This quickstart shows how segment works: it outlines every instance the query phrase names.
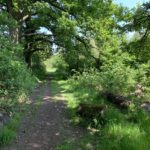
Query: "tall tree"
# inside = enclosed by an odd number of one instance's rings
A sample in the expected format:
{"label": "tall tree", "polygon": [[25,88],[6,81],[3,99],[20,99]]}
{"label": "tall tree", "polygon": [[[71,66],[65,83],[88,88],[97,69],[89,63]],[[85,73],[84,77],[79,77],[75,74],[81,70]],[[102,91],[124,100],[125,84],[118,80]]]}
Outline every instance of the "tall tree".
{"label": "tall tree", "polygon": [[[116,7],[111,0],[98,0],[100,1],[94,0],[75,1],[67,0],[19,0],[21,1],[13,0],[0,0],[0,7],[1,11],[7,13],[8,17],[15,21],[16,25],[12,27],[9,27],[9,34],[13,42],[20,43],[24,44],[24,58],[30,68],[31,66],[31,60],[33,53],[37,52],[42,51],[52,50],[53,45],[56,49],[61,49],[64,54],[76,52],[78,54],[76,62],[81,54],[86,58],[90,58],[94,60],[98,67],[101,63],[100,60],[100,56],[97,57],[91,53],[93,47],[90,41],[94,39],[96,44],[101,49],[97,49],[100,55],[100,51],[106,47],[108,42],[106,41],[111,41],[111,34],[114,33],[114,29],[116,25],[116,13],[115,11]],[[43,29],[48,32],[41,32],[41,29]]]}
{"label": "tall tree", "polygon": [[138,62],[141,63],[147,63],[148,60],[149,62],[150,52],[149,54],[150,48],[150,14],[150,2],[148,2],[141,5],[140,5],[132,11],[132,20],[128,20],[128,22],[126,26],[126,31],[129,30],[127,31],[135,32],[134,37],[137,35],[136,38],[131,38],[133,39],[128,43],[127,42],[125,49],[127,49],[131,54],[135,55]]}

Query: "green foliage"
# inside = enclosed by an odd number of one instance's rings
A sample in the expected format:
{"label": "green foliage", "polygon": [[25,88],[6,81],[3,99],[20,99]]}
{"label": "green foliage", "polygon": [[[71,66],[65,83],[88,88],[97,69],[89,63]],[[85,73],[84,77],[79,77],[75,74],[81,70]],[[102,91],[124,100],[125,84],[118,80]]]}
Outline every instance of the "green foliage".
{"label": "green foliage", "polygon": [[146,134],[143,133],[137,125],[131,124],[111,124],[107,126],[106,126],[104,130],[103,131],[104,136],[102,136],[101,140],[102,140],[97,147],[97,149],[103,149],[108,150],[112,149],[119,150],[140,150],[145,149],[143,150],[148,150],[150,145],[149,144],[148,138],[147,138]]}
{"label": "green foliage", "polygon": [[128,115],[130,121],[133,122],[137,123],[140,129],[147,134],[147,137],[149,140],[150,136],[149,138],[150,130],[150,117],[148,113],[141,110],[137,108],[138,109],[136,109]]}
{"label": "green foliage", "polygon": [[55,55],[50,59],[52,60],[51,65],[52,68],[56,68],[55,75],[56,78],[63,79],[67,79],[69,76],[69,66],[64,59],[61,54],[57,54]]}
{"label": "green foliage", "polygon": [[105,112],[104,116],[105,120],[107,123],[107,124],[120,123],[124,123],[125,119],[125,118],[124,114],[121,114],[119,110],[111,106],[111,108],[110,106],[106,112]]}
{"label": "green foliage", "polygon": [[[12,111],[17,105],[19,103],[23,102],[25,99],[26,95],[28,92],[33,86],[35,82],[35,78],[31,75],[31,73],[27,68],[24,62],[23,60],[22,62],[23,56],[22,58],[20,54],[22,50],[22,49],[20,45],[16,45],[12,43],[5,38],[1,37],[1,41],[2,47],[0,54],[0,59],[1,63],[0,68],[0,77],[1,75],[0,82],[0,108],[3,109],[8,112]],[[17,52],[17,54],[14,53]]]}
{"label": "green foliage", "polygon": [[143,90],[144,96],[147,100],[150,96],[149,92],[150,94],[150,61],[146,62],[148,63],[144,63],[138,66],[138,69],[137,80],[140,81],[140,82],[143,87],[144,92]]}
{"label": "green foliage", "polygon": [[5,126],[1,132],[0,130],[0,146],[6,145],[11,143],[10,142],[14,139],[16,135],[14,131],[6,127]]}
{"label": "green foliage", "polygon": [[[32,73],[40,79],[44,79],[46,72],[42,59],[47,58],[53,52],[58,52],[53,59],[51,67],[56,68],[55,76],[59,79],[66,79],[72,75],[74,75],[69,81],[69,87],[63,82],[58,82],[57,86],[63,86],[63,93],[67,91],[69,101],[68,106],[75,117],[75,107],[81,102],[96,104],[105,104],[109,105],[109,110],[104,114],[106,125],[103,129],[98,125],[98,120],[94,120],[96,125],[95,128],[102,129],[101,136],[98,136],[99,140],[95,146],[96,149],[113,149],[120,150],[129,149],[138,150],[143,149],[147,150],[149,145],[148,143],[150,130],[148,126],[150,125],[149,117],[141,112],[136,111],[136,105],[134,110],[128,114],[124,115],[114,108],[100,96],[100,92],[110,92],[116,95],[131,95],[135,90],[135,84],[140,83],[144,88],[143,100],[150,98],[150,67],[149,56],[150,44],[149,31],[150,27],[149,16],[149,2],[132,10],[114,4],[112,0],[100,1],[95,0],[75,1],[67,0],[47,1],[26,0],[18,1],[9,1],[1,0],[0,29],[0,46],[1,50],[0,55],[0,110],[9,112],[16,108],[18,103],[22,102],[28,91],[34,84],[34,78],[26,66],[24,60],[32,70]],[[17,123],[13,121],[13,125],[6,127],[0,135],[0,145],[7,143],[11,140],[14,135],[13,131]],[[135,31],[140,34],[132,41],[124,39],[124,30],[129,31]],[[84,144],[84,139],[81,143],[83,149],[88,149]],[[130,119],[130,117],[137,121],[128,122],[127,118]]]}
{"label": "green foliage", "polygon": [[108,91],[113,93],[116,94],[121,94],[119,95],[127,94],[131,93],[134,89],[136,82],[136,78],[137,72],[134,68],[133,70],[129,65],[127,65],[129,55],[125,54],[120,54],[120,56],[116,55],[116,56],[114,55],[112,59],[110,59],[102,66],[102,70],[100,74],[100,83],[102,86],[104,91]]}
{"label": "green foliage", "polygon": [[131,68],[128,64],[129,55],[125,54],[120,54],[120,56],[117,54],[112,57],[114,58],[110,58],[102,65],[100,73],[98,70],[93,69],[89,69],[89,70],[84,72],[81,74],[77,73],[73,78],[72,84],[76,84],[74,85],[78,87],[88,88],[93,91],[94,90],[98,91],[96,92],[104,91],[111,92],[115,94],[124,95],[128,95],[134,91],[134,88],[137,81],[139,81],[137,77],[137,73],[140,75],[138,71],[135,69]]}
{"label": "green foliage", "polygon": [[12,141],[16,136],[16,132],[20,124],[21,114],[17,114],[15,113],[7,125],[6,125],[2,128],[0,130],[0,147],[6,145],[10,144]]}
{"label": "green foliage", "polygon": [[[94,97],[94,89],[90,95],[89,91],[93,89],[88,90],[85,85],[85,84],[74,83],[74,85],[72,81],[66,82],[68,81],[53,81],[53,85],[52,86],[55,91],[56,91],[53,96],[54,96],[61,92],[67,101],[68,103],[69,115],[71,118],[73,123],[77,124],[77,123],[81,125],[81,121],[76,115],[76,110],[74,109],[79,103],[85,101],[83,102],[91,103],[95,104],[95,103],[99,104],[103,103],[108,105],[108,108],[104,114],[105,123],[103,126],[99,125],[96,124],[97,119],[92,121],[96,121],[95,122],[95,126],[93,126],[92,122],[87,121],[89,122],[82,121],[82,126],[87,127],[88,127],[90,134],[88,135],[84,135],[84,137],[79,140],[79,139],[74,140],[68,139],[61,145],[56,148],[59,150],[65,150],[68,148],[75,150],[80,148],[81,150],[88,149],[104,149],[108,150],[112,149],[123,150],[131,149],[136,150],[142,150],[140,149],[148,150],[150,145],[149,144],[149,132],[150,120],[149,115],[147,115],[141,111],[139,110],[134,110],[127,113],[122,113],[117,109],[107,102],[101,98],[99,97]],[[83,99],[83,95],[87,95],[87,97]],[[81,81],[83,80],[78,79],[77,82]],[[134,118],[136,120],[131,120]],[[90,127],[94,127],[95,129],[94,129]],[[83,76],[84,76],[85,79],[85,73]],[[74,87],[77,86],[77,88]],[[80,91],[79,89],[80,86]]]}
{"label": "green foliage", "polygon": [[150,47],[149,40],[150,42],[149,29],[149,23],[150,23],[149,19],[149,15],[150,7],[149,8],[150,2],[146,2],[141,5],[138,5],[137,8],[133,9],[132,12],[132,20],[134,21],[130,22],[129,19],[126,25],[127,26],[126,30],[131,31],[134,33],[134,39],[131,38],[131,41],[130,41],[126,43],[127,51],[133,55],[136,56],[136,62],[141,63],[147,63],[149,61],[150,53],[149,54]]}
{"label": "green foliage", "polygon": [[21,113],[17,113],[19,114],[16,113],[14,114],[13,115],[13,116],[10,121],[6,126],[7,128],[13,131],[16,131],[18,128],[20,124],[21,118]]}
{"label": "green foliage", "polygon": [[22,62],[16,57],[12,57],[14,56],[9,55],[9,53],[5,53],[1,52],[0,55],[1,64],[0,68],[1,72],[0,71],[1,81],[1,95],[7,97],[9,95],[11,98],[11,95],[14,96],[14,94],[21,92],[22,89],[28,89],[32,86],[33,82],[33,80],[31,83],[32,78],[31,74],[28,72],[26,67],[23,62]]}
{"label": "green foliage", "polygon": [[0,17],[0,26],[1,24],[0,29],[0,35],[4,34],[4,31],[8,31],[10,27],[11,28],[18,26],[17,25],[17,23],[14,19],[10,18],[9,14],[7,13],[9,12],[1,12]]}
{"label": "green foliage", "polygon": [[41,60],[40,56],[38,54],[34,54],[33,58],[32,59],[32,68],[31,68],[34,75],[40,79],[45,79],[46,72],[46,68],[44,64]]}
{"label": "green foliage", "polygon": [[[86,70],[81,74],[77,72],[75,72],[76,74],[71,78],[70,79],[71,84],[75,86],[73,87],[79,87],[77,88],[81,87],[89,89],[88,88],[91,90],[91,89],[96,90],[96,88],[100,90],[101,86],[99,83],[99,72],[94,69],[89,69],[88,71]],[[75,81],[76,79],[76,83]]]}
{"label": "green foliage", "polygon": [[96,144],[97,146],[97,141],[96,137],[94,138],[91,137],[91,135],[87,135],[83,138],[82,136],[82,138],[78,138],[78,140],[72,139],[68,139],[61,145],[57,146],[56,150],[65,150],[70,149],[75,150],[79,149],[80,150],[86,150],[84,149],[88,150],[92,150],[95,149]]}

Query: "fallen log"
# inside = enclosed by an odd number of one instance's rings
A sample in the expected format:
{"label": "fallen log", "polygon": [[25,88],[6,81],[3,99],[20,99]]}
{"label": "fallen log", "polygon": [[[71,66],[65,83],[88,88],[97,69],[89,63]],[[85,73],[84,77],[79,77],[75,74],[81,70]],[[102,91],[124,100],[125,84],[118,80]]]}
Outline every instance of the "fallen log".
{"label": "fallen log", "polygon": [[93,118],[102,116],[106,109],[107,109],[107,105],[100,105],[92,104],[80,103],[77,109],[77,115],[78,113],[81,117],[88,118]]}
{"label": "fallen log", "polygon": [[125,97],[124,96],[116,95],[113,94],[108,92],[106,92],[101,95],[110,102],[112,103],[117,107],[121,109],[128,109],[131,104],[132,104],[132,101]]}

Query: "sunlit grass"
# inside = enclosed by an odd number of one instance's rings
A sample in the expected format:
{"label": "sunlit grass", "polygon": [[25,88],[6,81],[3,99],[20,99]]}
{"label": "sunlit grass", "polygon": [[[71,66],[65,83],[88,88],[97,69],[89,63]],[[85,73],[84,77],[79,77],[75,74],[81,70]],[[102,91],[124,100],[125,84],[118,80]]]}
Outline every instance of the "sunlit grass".
{"label": "sunlit grass", "polygon": [[73,108],[76,107],[77,103],[77,102],[72,90],[71,89],[70,85],[69,85],[67,80],[59,80],[61,81],[55,80],[54,82],[54,79],[51,83],[51,90],[52,88],[51,92],[53,96],[53,99],[56,100],[60,100],[61,98],[62,97],[63,97],[65,101],[66,101],[69,108]]}
{"label": "sunlit grass", "polygon": [[108,150],[112,149],[119,150],[148,150],[150,145],[150,144],[145,133],[141,131],[138,125],[126,123],[124,124],[109,124],[105,127],[103,131],[103,135],[99,144],[98,145],[97,149],[103,149]]}
{"label": "sunlit grass", "polygon": [[[58,150],[67,150],[68,148],[74,150],[78,149],[78,148],[82,150],[87,149],[97,149],[112,150],[110,149],[119,150],[149,150],[150,145],[149,142],[148,134],[142,130],[142,122],[140,126],[140,124],[135,124],[127,122],[127,118],[128,117],[123,114],[117,109],[113,108],[114,107],[110,105],[108,110],[105,115],[106,121],[107,122],[106,126],[101,128],[98,132],[98,134],[95,134],[95,133],[87,135],[79,140],[66,142],[62,145],[58,146]],[[59,96],[63,96],[65,101],[67,102],[67,105],[69,110],[69,114],[71,118],[73,123],[79,123],[79,119],[76,115],[74,107],[75,108],[76,108],[79,102],[83,101],[86,102],[86,101],[92,103],[105,103],[108,105],[104,100],[100,98],[96,99],[96,97],[92,95],[89,94],[89,90],[83,89],[75,89],[68,81],[64,80],[59,80],[61,81],[55,80],[57,81],[52,81],[52,87],[51,87],[54,98],[59,92]],[[149,124],[147,124],[145,128],[149,128],[148,127]]]}
{"label": "sunlit grass", "polygon": [[[144,114],[136,112],[127,112],[123,113],[118,109],[117,109],[111,104],[101,97],[100,94],[95,89],[88,85],[84,84],[78,80],[73,79],[65,80],[57,80],[60,78],[56,78],[58,79],[51,82],[52,95],[55,100],[60,100],[61,96],[67,103],[68,113],[70,118],[72,122],[79,125],[80,121],[80,117],[77,116],[76,112],[76,108],[79,103],[102,104],[108,105],[108,108],[104,115],[105,121],[105,125],[101,126],[96,126],[95,130],[88,131],[86,135],[82,138],[74,140],[69,139],[61,145],[57,147],[57,150],[66,150],[70,149],[75,150],[79,149],[80,150],[107,150],[149,150],[150,144],[150,127],[149,129],[150,123],[150,118]],[[133,117],[137,122],[130,121]],[[51,73],[55,74],[54,69]],[[98,132],[93,132],[96,130]]]}
{"label": "sunlit grass", "polygon": [[46,59],[48,60],[44,61],[44,63],[46,67],[46,71],[51,73],[56,71],[56,67],[55,69],[52,65],[52,61],[54,60],[50,59]]}

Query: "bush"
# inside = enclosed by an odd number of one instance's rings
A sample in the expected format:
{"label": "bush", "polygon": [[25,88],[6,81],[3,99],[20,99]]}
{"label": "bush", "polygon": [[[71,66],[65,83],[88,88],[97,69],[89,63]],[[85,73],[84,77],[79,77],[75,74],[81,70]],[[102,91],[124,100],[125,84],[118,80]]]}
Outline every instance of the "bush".
{"label": "bush", "polygon": [[100,83],[102,86],[104,91],[108,91],[113,93],[116,94],[125,95],[131,93],[134,89],[136,83],[136,79],[137,71],[129,66],[130,65],[126,65],[125,59],[130,56],[126,55],[128,56],[122,54],[121,56],[113,56],[115,57],[111,60],[110,60],[103,65],[101,69],[102,69],[101,73],[100,74]]}
{"label": "bush", "polygon": [[21,94],[22,92],[26,92],[33,84],[34,83],[34,79],[31,75],[31,73],[27,69],[25,63],[20,60],[16,57],[4,53],[0,53],[0,59],[1,63],[0,68],[0,90],[0,96],[3,97],[9,97]]}
{"label": "bush", "polygon": [[23,101],[23,99],[27,93],[29,89],[31,89],[34,84],[34,78],[31,74],[29,70],[27,68],[24,62],[17,57],[12,54],[11,53],[6,51],[7,52],[0,52],[0,62],[1,60],[0,71],[0,108],[5,109],[9,108],[9,107],[13,108],[13,106],[15,106],[18,101]]}
{"label": "bush", "polygon": [[138,72],[137,77],[136,77],[138,81],[139,81],[143,88],[143,94],[145,98],[145,99],[149,99],[150,97],[150,61],[148,61],[148,62],[144,64],[144,63],[138,66]]}

